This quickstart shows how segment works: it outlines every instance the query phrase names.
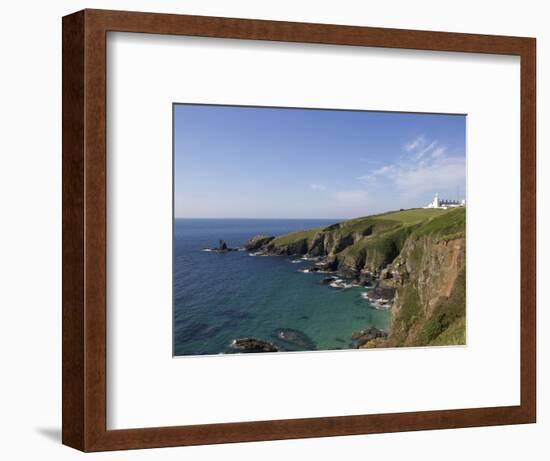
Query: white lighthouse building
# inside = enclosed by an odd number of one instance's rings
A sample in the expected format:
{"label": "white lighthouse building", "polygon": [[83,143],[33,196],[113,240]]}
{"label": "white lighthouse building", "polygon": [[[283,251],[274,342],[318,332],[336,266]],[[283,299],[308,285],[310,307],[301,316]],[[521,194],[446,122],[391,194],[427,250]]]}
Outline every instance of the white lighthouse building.
{"label": "white lighthouse building", "polygon": [[433,200],[427,205],[423,208],[447,209],[456,207],[465,206],[465,200],[457,201],[459,200],[440,199],[437,193],[436,193]]}

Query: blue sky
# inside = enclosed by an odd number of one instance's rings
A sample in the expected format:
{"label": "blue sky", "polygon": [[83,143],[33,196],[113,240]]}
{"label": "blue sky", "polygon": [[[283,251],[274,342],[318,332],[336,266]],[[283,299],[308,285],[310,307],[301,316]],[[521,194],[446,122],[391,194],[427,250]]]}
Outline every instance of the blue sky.
{"label": "blue sky", "polygon": [[174,107],[175,217],[228,218],[348,218],[397,209],[425,206],[437,192],[440,197],[462,199],[465,195],[465,115],[452,115],[298,109],[191,105],[179,104]]}

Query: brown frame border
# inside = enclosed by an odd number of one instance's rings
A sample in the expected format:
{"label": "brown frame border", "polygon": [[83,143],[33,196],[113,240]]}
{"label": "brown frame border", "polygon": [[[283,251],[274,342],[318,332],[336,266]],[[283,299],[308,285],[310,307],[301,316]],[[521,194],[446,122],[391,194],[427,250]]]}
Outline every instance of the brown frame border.
{"label": "brown frame border", "polygon": [[[83,451],[95,451],[361,434],[511,424],[536,422],[536,121],[536,40],[532,38],[421,31],[164,14],[97,10],[83,10],[63,18],[63,351],[62,439],[64,444]],[[426,50],[515,55],[521,58],[521,404],[517,406],[281,420],[118,430],[106,430],[106,36],[108,31],[179,35]]]}

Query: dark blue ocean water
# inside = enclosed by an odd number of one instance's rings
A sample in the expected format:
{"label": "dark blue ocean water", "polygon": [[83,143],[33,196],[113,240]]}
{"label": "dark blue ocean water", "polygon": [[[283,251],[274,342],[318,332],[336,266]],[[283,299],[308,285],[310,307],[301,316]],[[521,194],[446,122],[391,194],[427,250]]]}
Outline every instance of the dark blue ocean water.
{"label": "dark blue ocean water", "polygon": [[[242,247],[248,239],[258,234],[275,235],[332,224],[330,220],[175,219],[174,231],[174,355],[187,355],[236,353],[230,345],[235,338],[250,337],[268,340],[287,351],[345,349],[350,347],[352,332],[371,326],[388,330],[390,313],[373,309],[360,295],[363,288],[339,290],[318,283],[327,274],[305,274],[298,271],[312,264],[307,262],[291,263],[298,258],[278,257],[252,257],[245,251],[223,253],[205,252],[201,248],[217,246],[219,239],[224,239],[229,247]],[[302,347],[278,341],[274,332],[280,328],[298,330],[311,340],[310,346]]]}

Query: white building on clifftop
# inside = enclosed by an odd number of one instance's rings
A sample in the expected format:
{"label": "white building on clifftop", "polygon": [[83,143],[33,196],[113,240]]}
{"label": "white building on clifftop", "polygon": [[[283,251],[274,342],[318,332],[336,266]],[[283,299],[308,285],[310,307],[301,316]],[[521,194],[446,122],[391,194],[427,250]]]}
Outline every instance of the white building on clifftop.
{"label": "white building on clifftop", "polygon": [[465,206],[465,200],[457,201],[459,200],[454,200],[440,199],[436,192],[434,199],[426,206],[423,208],[447,209],[456,207]]}

